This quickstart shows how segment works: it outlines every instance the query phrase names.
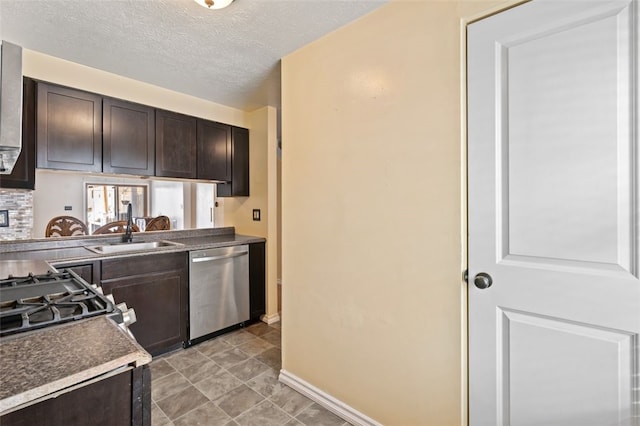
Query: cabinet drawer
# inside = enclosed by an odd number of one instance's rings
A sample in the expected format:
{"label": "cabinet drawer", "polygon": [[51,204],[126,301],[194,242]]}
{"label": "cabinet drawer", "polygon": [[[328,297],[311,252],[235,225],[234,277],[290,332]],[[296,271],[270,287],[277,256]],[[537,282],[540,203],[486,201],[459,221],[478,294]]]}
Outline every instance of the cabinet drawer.
{"label": "cabinet drawer", "polygon": [[176,253],[156,254],[130,257],[118,259],[108,259],[102,261],[101,270],[101,280],[151,273],[156,273],[165,270],[187,269],[187,252]]}

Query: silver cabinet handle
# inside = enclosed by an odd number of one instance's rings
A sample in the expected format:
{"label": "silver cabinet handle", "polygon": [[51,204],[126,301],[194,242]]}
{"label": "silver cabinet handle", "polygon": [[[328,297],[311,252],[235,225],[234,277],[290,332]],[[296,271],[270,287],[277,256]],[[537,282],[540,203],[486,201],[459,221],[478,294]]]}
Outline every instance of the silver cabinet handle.
{"label": "silver cabinet handle", "polygon": [[238,252],[225,255],[217,256],[213,256],[196,258],[192,259],[192,262],[195,263],[211,261],[229,258],[239,257],[247,254],[249,253],[245,251],[243,252]]}

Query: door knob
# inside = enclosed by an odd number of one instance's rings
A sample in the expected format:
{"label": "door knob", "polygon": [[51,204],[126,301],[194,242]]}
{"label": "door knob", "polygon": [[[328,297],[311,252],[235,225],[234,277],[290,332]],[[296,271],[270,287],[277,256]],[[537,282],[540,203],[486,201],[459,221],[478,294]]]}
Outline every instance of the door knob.
{"label": "door knob", "polygon": [[477,288],[481,289],[485,289],[489,288],[492,284],[493,281],[491,276],[486,273],[482,272],[477,274],[474,278],[474,284]]}

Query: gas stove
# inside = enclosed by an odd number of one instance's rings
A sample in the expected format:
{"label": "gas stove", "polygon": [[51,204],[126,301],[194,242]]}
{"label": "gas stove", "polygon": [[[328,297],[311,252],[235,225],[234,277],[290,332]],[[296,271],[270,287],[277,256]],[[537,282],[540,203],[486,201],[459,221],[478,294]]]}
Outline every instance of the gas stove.
{"label": "gas stove", "polygon": [[71,270],[64,270],[60,272],[49,272],[42,274],[31,274],[16,277],[10,275],[5,279],[0,279],[0,337],[56,325],[71,321],[83,319],[105,314],[117,323],[128,332],[127,326],[135,322],[135,313],[123,303],[116,305],[111,295],[104,296],[100,287],[88,283]]}
{"label": "gas stove", "polygon": [[[116,304],[111,295],[104,295],[100,287],[88,283],[70,269],[56,270],[44,262],[12,261],[0,261],[0,350],[2,357],[0,376],[0,424],[87,424],[148,426],[150,422],[151,400],[149,363],[152,358],[136,342],[128,327],[135,319],[135,313],[123,303]],[[104,399],[108,404],[99,404]]]}

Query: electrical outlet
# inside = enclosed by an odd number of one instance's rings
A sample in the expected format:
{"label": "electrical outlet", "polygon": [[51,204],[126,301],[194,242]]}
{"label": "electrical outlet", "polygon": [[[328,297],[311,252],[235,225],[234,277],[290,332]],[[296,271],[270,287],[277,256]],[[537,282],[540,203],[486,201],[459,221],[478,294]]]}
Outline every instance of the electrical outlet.
{"label": "electrical outlet", "polygon": [[9,227],[9,211],[7,210],[0,210],[0,227]]}
{"label": "electrical outlet", "polygon": [[260,221],[261,219],[261,214],[260,209],[253,209],[253,221]]}

